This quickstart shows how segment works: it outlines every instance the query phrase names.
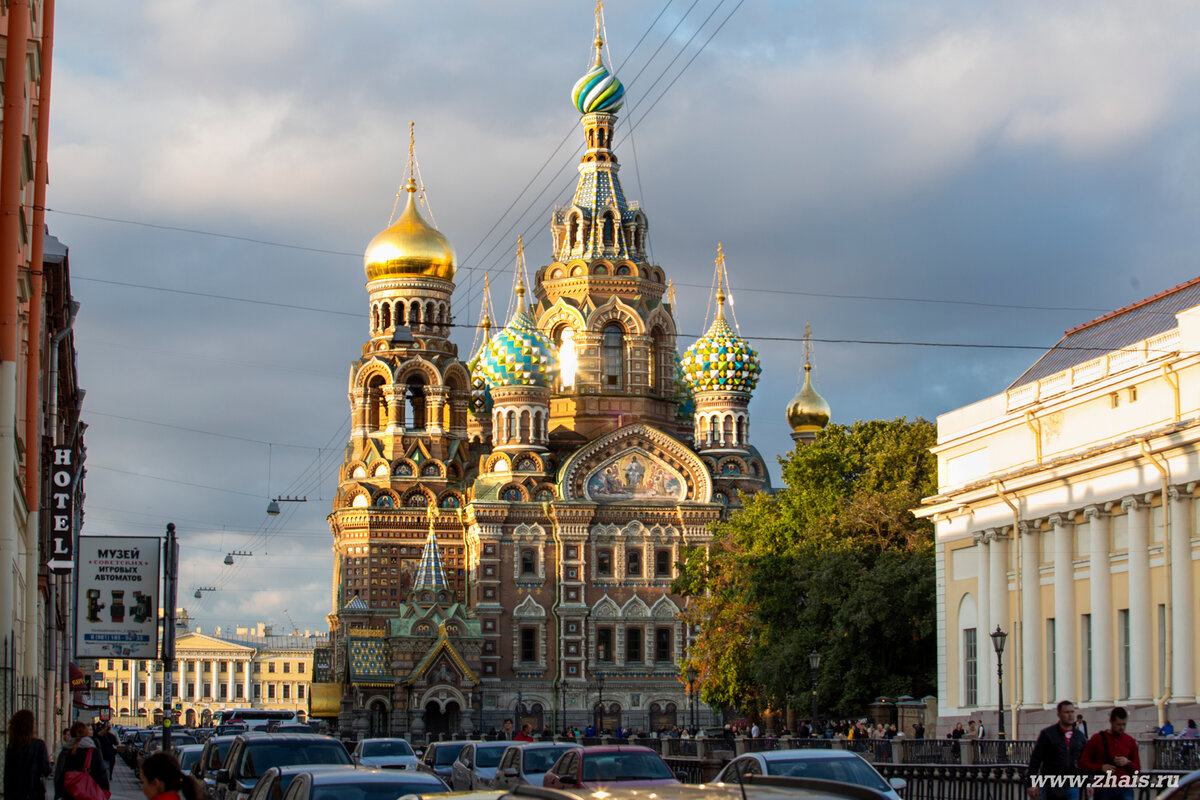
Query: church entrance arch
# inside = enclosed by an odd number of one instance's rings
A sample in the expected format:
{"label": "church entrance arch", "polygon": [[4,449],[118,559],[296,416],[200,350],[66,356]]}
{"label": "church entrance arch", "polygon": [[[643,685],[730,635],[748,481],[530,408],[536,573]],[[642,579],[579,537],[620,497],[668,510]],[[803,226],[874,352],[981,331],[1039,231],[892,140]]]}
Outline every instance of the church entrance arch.
{"label": "church entrance arch", "polygon": [[387,737],[390,733],[390,727],[388,723],[388,711],[387,704],[381,699],[375,699],[369,704],[368,709],[369,713],[368,718],[370,735],[372,738],[381,737]]}
{"label": "church entrance arch", "polygon": [[457,702],[452,700],[446,703],[444,711],[437,702],[431,701],[425,705],[425,720],[426,728],[431,740],[437,739],[450,738],[461,729],[461,708]]}

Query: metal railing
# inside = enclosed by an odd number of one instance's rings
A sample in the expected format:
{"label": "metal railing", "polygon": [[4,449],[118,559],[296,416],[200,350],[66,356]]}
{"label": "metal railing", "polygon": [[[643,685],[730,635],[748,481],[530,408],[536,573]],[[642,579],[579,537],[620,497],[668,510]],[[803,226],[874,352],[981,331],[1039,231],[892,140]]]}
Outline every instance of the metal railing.
{"label": "metal railing", "polygon": [[1200,739],[1155,738],[1154,743],[1154,767],[1158,769],[1192,771],[1200,768]]}
{"label": "metal railing", "polygon": [[[885,779],[901,778],[906,782],[901,794],[906,800],[1023,800],[1027,797],[1023,766],[1015,764],[1003,765],[934,765],[912,764],[879,764],[875,766]],[[1135,789],[1135,800],[1153,800],[1168,786],[1170,781],[1187,773],[1172,771],[1141,772],[1148,785]]]}

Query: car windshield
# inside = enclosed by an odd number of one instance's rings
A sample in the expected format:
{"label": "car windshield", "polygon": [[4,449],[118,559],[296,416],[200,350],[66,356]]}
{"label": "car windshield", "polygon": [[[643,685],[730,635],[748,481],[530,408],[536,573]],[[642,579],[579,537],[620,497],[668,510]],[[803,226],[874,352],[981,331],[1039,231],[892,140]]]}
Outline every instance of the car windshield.
{"label": "car windshield", "polygon": [[222,765],[232,743],[232,739],[217,741],[212,743],[213,749],[210,753],[207,769],[214,770],[219,769]]}
{"label": "car windshield", "polygon": [[310,800],[394,800],[398,797],[411,794],[420,795],[446,792],[443,787],[433,786],[427,782],[406,781],[398,779],[392,782],[372,782],[368,784],[355,784],[351,783],[313,786]]}
{"label": "car windshield", "polygon": [[525,748],[522,753],[525,773],[546,773],[554,763],[562,754],[571,748],[569,745],[564,747],[542,748]]}
{"label": "car windshield", "polygon": [[475,757],[475,767],[492,768],[496,768],[509,744],[508,742],[503,742],[497,745],[481,745],[476,748]]}
{"label": "car windshield", "polygon": [[181,770],[188,771],[199,759],[201,752],[199,749],[190,749],[181,753],[179,758]]}
{"label": "car windshield", "polygon": [[408,742],[403,740],[391,740],[387,741],[365,742],[362,749],[362,756],[368,757],[391,756],[413,756],[414,752]]}
{"label": "car windshield", "polygon": [[810,778],[853,784],[879,790],[888,791],[890,787],[873,768],[859,758],[846,758],[807,758],[772,760],[767,762],[768,775],[793,777]]}
{"label": "car windshield", "polygon": [[438,747],[434,754],[435,759],[434,763],[438,766],[446,766],[451,765],[456,761],[458,756],[462,749],[463,745],[453,745],[444,747]]}
{"label": "car windshield", "polygon": [[588,781],[670,780],[674,777],[661,758],[652,753],[634,752],[604,752],[606,753],[585,754],[583,765],[583,780]]}
{"label": "car windshield", "polygon": [[271,767],[299,764],[348,764],[352,763],[343,745],[339,742],[316,739],[310,741],[249,743],[247,747],[242,778],[256,778]]}

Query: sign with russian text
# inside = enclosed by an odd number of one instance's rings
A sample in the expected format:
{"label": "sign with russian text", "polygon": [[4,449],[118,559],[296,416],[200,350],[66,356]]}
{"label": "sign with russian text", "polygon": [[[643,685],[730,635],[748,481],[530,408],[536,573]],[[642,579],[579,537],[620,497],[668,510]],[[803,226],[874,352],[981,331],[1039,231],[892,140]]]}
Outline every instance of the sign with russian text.
{"label": "sign with russian text", "polygon": [[73,566],[73,495],[75,480],[74,449],[67,447],[55,447],[53,451],[53,460],[50,473],[51,481],[49,510],[50,514],[50,556],[47,565],[52,573],[61,574],[71,573]]}
{"label": "sign with russian text", "polygon": [[79,537],[76,609],[76,657],[157,659],[157,625],[160,539],[153,537]]}

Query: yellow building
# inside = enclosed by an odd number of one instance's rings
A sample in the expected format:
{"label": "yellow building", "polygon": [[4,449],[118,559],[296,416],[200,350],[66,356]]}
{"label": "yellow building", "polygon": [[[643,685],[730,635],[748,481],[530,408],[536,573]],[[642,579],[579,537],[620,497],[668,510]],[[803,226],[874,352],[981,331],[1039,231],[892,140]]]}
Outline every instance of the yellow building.
{"label": "yellow building", "polygon": [[1072,329],[1003,393],[938,417],[939,492],[915,512],[936,522],[939,732],[964,718],[984,719],[994,734],[1001,700],[991,633],[998,628],[1009,635],[1003,653],[1003,695],[1007,732],[1027,739],[1052,720],[1056,700],[1073,700],[1096,730],[1116,703],[1130,709],[1130,730],[1138,734],[1166,719],[1178,721],[1200,716],[1196,625],[1198,520],[1195,500],[1200,490],[1200,280],[1196,279]]}
{"label": "yellow building", "polygon": [[[309,691],[313,668],[313,649],[326,644],[328,638],[307,632],[276,636],[269,625],[260,623],[252,628],[238,627],[232,635],[216,629],[210,635],[197,630],[182,633],[177,637],[175,667],[172,673],[172,704],[181,703],[180,723],[187,726],[209,724],[218,712],[227,708],[246,707],[293,710],[303,719],[307,714]],[[115,720],[127,724],[144,724],[160,721],[163,708],[163,675],[160,662],[145,662],[117,659],[97,660],[95,671],[103,677],[101,688],[107,688]]]}

